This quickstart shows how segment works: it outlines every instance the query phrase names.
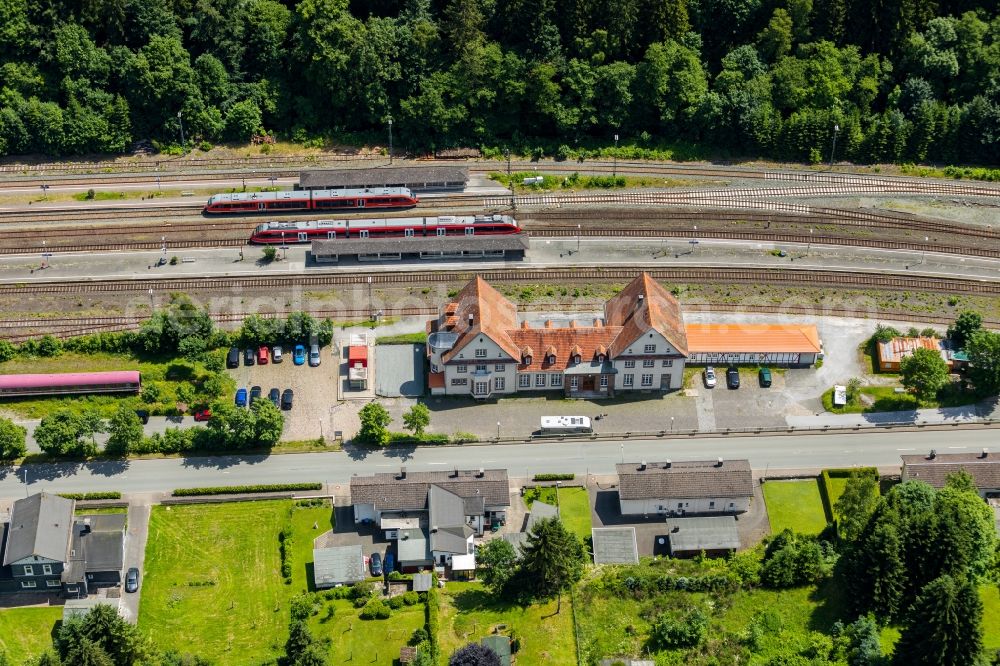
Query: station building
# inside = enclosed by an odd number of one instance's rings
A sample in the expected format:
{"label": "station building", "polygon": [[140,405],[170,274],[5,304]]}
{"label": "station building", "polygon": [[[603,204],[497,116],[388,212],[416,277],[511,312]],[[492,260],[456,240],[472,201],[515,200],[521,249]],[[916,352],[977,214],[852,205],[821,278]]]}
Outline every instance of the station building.
{"label": "station building", "polygon": [[703,325],[685,325],[679,301],[647,273],[641,274],[605,304],[603,317],[580,322],[570,316],[562,326],[549,319],[539,322],[519,317],[516,306],[480,277],[474,278],[426,327],[428,334],[429,387],[433,395],[469,395],[482,399],[523,392],[560,391],[567,397],[609,398],[622,391],[666,391],[682,388],[685,363],[758,363],[809,366],[823,353],[815,326]]}

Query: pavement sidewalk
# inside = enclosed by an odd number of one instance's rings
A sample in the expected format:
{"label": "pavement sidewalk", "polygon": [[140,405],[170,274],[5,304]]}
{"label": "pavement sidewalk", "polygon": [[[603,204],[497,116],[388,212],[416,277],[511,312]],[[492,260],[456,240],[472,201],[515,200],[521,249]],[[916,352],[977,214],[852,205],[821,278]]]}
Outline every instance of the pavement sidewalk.
{"label": "pavement sidewalk", "polygon": [[990,402],[982,402],[959,407],[867,413],[837,414],[827,412],[816,415],[786,415],[786,425],[799,428],[846,427],[886,424],[942,424],[961,423],[1000,418],[1000,406]]}

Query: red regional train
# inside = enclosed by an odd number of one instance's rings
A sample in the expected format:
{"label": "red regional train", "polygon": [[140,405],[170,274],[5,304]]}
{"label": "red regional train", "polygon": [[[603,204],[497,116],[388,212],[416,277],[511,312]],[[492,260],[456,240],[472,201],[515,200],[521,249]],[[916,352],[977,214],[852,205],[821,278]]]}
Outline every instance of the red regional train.
{"label": "red regional train", "polygon": [[516,234],[521,231],[516,220],[509,216],[496,214],[490,215],[334,220],[321,220],[294,222],[269,222],[257,226],[251,236],[250,243],[257,244],[307,243],[314,240],[405,237],[426,236],[467,236]]}
{"label": "red regional train", "polygon": [[343,211],[369,209],[396,209],[409,208],[417,205],[418,201],[408,188],[383,188],[373,189],[309,190],[248,193],[231,193],[217,194],[210,197],[204,209],[205,214],[230,214],[272,212],[289,212],[319,210],[332,210]]}

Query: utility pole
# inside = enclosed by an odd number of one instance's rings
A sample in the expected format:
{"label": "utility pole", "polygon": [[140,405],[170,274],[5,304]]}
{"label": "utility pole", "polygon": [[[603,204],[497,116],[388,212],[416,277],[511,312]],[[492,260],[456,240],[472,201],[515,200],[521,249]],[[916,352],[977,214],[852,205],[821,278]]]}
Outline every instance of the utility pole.
{"label": "utility pole", "polygon": [[514,192],[514,184],[512,179],[511,162],[511,153],[509,148],[505,148],[504,152],[507,162],[507,179],[511,194],[511,202],[510,206],[512,211],[516,211],[516,198]]}
{"label": "utility pole", "polygon": [[387,119],[388,128],[389,136],[389,164],[391,165],[393,162],[393,147],[392,130],[393,120],[390,114]]}
{"label": "utility pole", "polygon": [[186,154],[186,143],[184,135],[183,123],[182,118],[182,112],[178,111],[176,115],[178,119],[180,127],[180,132],[182,144],[182,156]]}
{"label": "utility pole", "polygon": [[619,136],[616,132],[614,135],[615,148],[614,149],[614,161],[613,174],[613,178],[616,179],[617,171],[617,160],[618,146]]}
{"label": "utility pole", "polygon": [[830,162],[829,166],[832,170],[834,159],[837,137],[839,130],[839,124],[834,124],[834,132],[832,144]]}
{"label": "utility pole", "polygon": [[576,252],[578,253],[580,252],[581,234],[581,226],[579,223],[577,226],[577,245]]}

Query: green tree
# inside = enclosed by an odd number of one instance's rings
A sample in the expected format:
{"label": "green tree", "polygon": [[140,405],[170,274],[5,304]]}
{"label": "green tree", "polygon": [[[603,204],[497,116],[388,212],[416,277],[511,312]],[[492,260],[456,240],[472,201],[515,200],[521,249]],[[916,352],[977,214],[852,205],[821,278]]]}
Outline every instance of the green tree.
{"label": "green tree", "polygon": [[925,348],[917,348],[910,354],[904,357],[900,362],[901,382],[907,389],[914,393],[920,402],[932,399],[948,382],[948,369],[947,364],[938,351]]}
{"label": "green tree", "polygon": [[388,427],[391,422],[391,417],[387,410],[380,404],[376,402],[370,402],[359,411],[360,427],[356,438],[361,442],[383,446],[389,442],[389,432]]}
{"label": "green tree", "polygon": [[451,655],[448,662],[448,666],[501,666],[501,662],[499,656],[492,650],[488,647],[479,643],[470,643],[458,649],[458,650]]}
{"label": "green tree", "polygon": [[514,578],[517,569],[518,559],[514,546],[509,542],[503,539],[493,539],[477,547],[477,575],[494,594],[502,594],[506,591],[507,583]]}
{"label": "green tree", "polygon": [[936,493],[934,511],[937,527],[934,542],[929,545],[941,573],[956,576],[980,577],[988,571],[996,550],[997,538],[993,512],[974,490],[964,490],[954,486],[947,486]]}
{"label": "green tree", "polygon": [[244,100],[233,105],[226,114],[225,124],[227,136],[232,140],[241,141],[249,141],[251,137],[263,131],[262,116],[260,108],[252,100]]}
{"label": "green tree", "polygon": [[16,347],[6,340],[0,340],[0,362],[4,362],[12,359],[16,354]]}
{"label": "green tree", "polygon": [[427,427],[430,423],[430,412],[426,405],[422,403],[416,403],[408,410],[403,415],[404,426],[411,431],[418,437],[422,435]]}
{"label": "green tree", "polygon": [[845,627],[838,621],[834,627],[834,633],[836,637],[835,648],[839,650],[838,655],[843,657],[849,666],[880,666],[883,662],[883,656],[878,623],[869,615],[860,617]]}
{"label": "green tree", "polygon": [[249,410],[254,416],[255,439],[258,446],[272,447],[280,441],[284,423],[284,414],[269,400],[257,400]]}
{"label": "green tree", "polygon": [[975,311],[965,311],[960,313],[954,323],[948,327],[946,335],[959,348],[963,348],[971,339],[973,335],[982,329],[982,315]]}
{"label": "green tree", "polygon": [[978,663],[982,650],[982,603],[974,586],[966,579],[943,576],[928,583],[906,615],[905,625],[894,653],[893,662],[902,666],[940,666],[944,664],[951,666],[972,666]]}
{"label": "green tree", "polygon": [[22,457],[27,454],[26,441],[26,429],[16,424],[9,419],[0,417],[0,461],[10,461]]}
{"label": "green tree", "polygon": [[769,61],[774,62],[788,54],[791,50],[793,35],[793,22],[788,12],[782,8],[776,8],[768,25],[758,36],[757,40],[760,50]]}
{"label": "green tree", "polygon": [[85,438],[92,435],[94,431],[89,428],[94,424],[66,409],[62,409],[44,416],[34,431],[34,439],[43,453],[54,456],[80,456],[95,455],[97,446],[93,446]]}
{"label": "green tree", "polygon": [[834,510],[837,517],[838,532],[842,538],[848,541],[854,541],[859,537],[877,505],[879,497],[879,481],[877,476],[870,474],[862,474],[856,471],[851,473],[843,492],[834,505]]}
{"label": "green tree", "polygon": [[679,616],[675,613],[666,613],[661,615],[653,625],[650,634],[650,640],[661,649],[691,648],[700,645],[705,639],[709,622],[708,616],[698,607]]}
{"label": "green tree", "polygon": [[976,391],[981,395],[992,396],[1000,393],[1000,333],[982,330],[973,334],[966,345],[966,350],[969,360],[968,376],[972,381]]}
{"label": "green tree", "polygon": [[583,573],[584,550],[582,545],[575,535],[568,531],[556,517],[538,521],[528,533],[526,542],[523,546],[518,575],[531,593],[542,599],[558,596],[557,613],[561,608],[561,594],[579,581]]}
{"label": "green tree", "polygon": [[51,357],[58,356],[62,351],[62,342],[50,335],[45,335],[39,340],[38,349],[39,355],[46,357]]}
{"label": "green tree", "polygon": [[116,412],[109,421],[108,426],[109,437],[104,450],[110,455],[125,457],[141,443],[144,435],[143,425],[136,412],[125,403],[121,403]]}

